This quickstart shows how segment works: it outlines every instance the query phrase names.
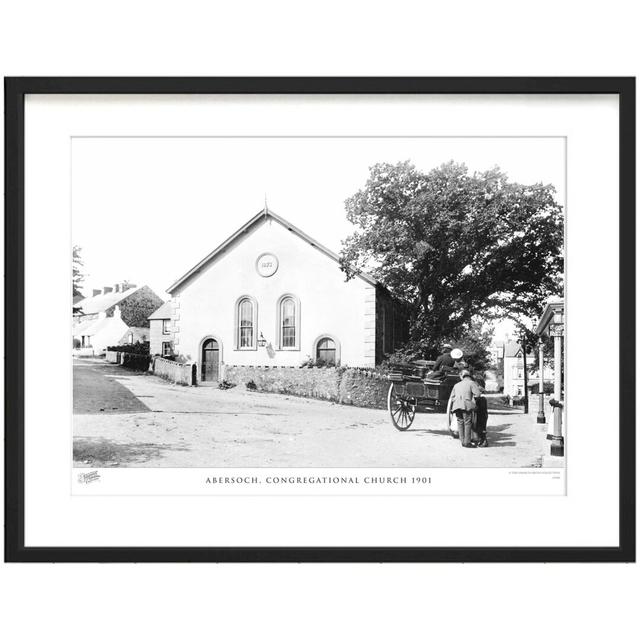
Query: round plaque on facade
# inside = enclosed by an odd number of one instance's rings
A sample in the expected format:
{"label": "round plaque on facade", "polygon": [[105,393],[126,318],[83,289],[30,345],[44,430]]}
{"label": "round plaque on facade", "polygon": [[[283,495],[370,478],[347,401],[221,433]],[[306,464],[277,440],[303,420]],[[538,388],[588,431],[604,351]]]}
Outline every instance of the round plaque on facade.
{"label": "round plaque on facade", "polygon": [[279,265],[277,257],[271,253],[263,253],[258,258],[256,262],[256,269],[259,275],[263,277],[269,277],[275,274]]}

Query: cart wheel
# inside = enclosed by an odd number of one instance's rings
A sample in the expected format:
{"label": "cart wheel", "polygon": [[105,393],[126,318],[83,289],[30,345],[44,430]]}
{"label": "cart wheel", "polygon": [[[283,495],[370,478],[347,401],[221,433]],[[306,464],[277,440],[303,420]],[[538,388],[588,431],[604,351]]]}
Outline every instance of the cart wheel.
{"label": "cart wheel", "polygon": [[[459,434],[457,426],[457,420],[454,419],[454,415],[452,412],[452,397],[450,397],[447,403],[446,411],[447,417],[447,425],[449,430],[451,434],[454,438],[458,438]],[[453,428],[455,425],[455,429]]]}
{"label": "cart wheel", "polygon": [[387,403],[391,420],[395,428],[402,431],[407,430],[411,425],[415,417],[416,409],[416,401],[412,398],[404,398],[396,394],[393,383],[389,388]]}

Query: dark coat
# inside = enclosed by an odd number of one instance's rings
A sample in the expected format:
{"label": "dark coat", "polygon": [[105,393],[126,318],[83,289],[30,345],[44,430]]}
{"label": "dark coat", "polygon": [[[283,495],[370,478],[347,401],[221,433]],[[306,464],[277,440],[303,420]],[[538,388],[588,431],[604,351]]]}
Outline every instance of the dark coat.
{"label": "dark coat", "polygon": [[440,355],[436,360],[434,364],[433,371],[438,371],[446,367],[452,367],[455,365],[455,361],[451,355],[449,351]]}

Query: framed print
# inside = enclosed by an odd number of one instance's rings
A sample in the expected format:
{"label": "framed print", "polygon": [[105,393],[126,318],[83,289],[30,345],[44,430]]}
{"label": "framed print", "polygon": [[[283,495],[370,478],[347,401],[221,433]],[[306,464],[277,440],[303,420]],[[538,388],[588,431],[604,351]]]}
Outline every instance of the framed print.
{"label": "framed print", "polygon": [[635,561],[635,82],[633,78],[7,78],[5,82],[6,356],[6,559],[10,561],[462,562]]}

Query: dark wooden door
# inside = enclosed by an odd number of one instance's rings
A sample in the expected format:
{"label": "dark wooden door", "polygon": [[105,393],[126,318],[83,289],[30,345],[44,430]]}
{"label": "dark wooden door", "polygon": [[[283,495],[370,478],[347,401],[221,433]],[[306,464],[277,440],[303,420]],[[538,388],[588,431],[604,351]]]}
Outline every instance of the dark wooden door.
{"label": "dark wooden door", "polygon": [[202,382],[217,382],[219,375],[219,346],[216,340],[212,339],[208,339],[203,343],[202,350]]}

